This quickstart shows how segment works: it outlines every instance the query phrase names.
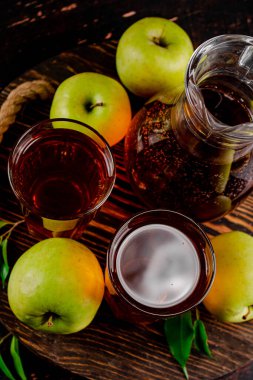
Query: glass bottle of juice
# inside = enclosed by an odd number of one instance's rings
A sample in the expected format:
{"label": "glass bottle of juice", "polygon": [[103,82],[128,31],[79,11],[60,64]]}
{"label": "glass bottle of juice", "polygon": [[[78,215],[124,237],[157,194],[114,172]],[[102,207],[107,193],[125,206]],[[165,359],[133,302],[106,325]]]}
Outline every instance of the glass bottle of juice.
{"label": "glass bottle of juice", "polygon": [[149,208],[165,208],[183,213],[199,221],[206,221],[219,218],[232,210],[250,193],[253,187],[253,37],[238,35],[221,35],[205,42],[195,51],[188,65],[184,90],[178,98],[166,93],[159,94],[147,102],[134,118],[125,140],[126,165],[130,180],[135,191]]}

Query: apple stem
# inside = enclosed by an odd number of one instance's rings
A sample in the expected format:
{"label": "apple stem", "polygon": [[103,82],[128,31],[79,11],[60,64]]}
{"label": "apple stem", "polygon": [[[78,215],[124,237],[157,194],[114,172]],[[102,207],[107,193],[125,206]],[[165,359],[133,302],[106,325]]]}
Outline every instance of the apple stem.
{"label": "apple stem", "polygon": [[161,47],[166,47],[168,46],[168,42],[167,44],[162,37],[158,37],[154,36],[153,39],[154,44],[155,44]]}
{"label": "apple stem", "polygon": [[53,317],[51,314],[47,322],[47,324],[49,328],[53,326],[54,325],[53,321]]}
{"label": "apple stem", "polygon": [[96,107],[98,106],[102,106],[105,104],[103,102],[99,102],[97,103],[96,103],[92,105],[89,106],[89,110],[91,110]]}
{"label": "apple stem", "polygon": [[245,320],[246,320],[251,311],[249,306],[248,309],[248,310],[246,314],[244,315],[243,315],[242,319]]}

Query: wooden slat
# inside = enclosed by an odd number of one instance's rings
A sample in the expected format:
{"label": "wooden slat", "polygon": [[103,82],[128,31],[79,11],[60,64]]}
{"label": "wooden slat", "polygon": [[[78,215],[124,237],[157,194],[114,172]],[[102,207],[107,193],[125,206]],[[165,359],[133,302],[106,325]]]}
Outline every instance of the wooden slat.
{"label": "wooden slat", "polygon": [[[16,320],[9,308],[6,293],[1,291],[0,320],[7,328],[17,334],[25,345],[40,355],[69,370],[90,379],[112,380],[125,379],[146,380],[158,380],[162,379],[177,380],[182,379],[182,374],[178,366],[168,353],[160,322],[145,328],[135,326],[116,320],[104,302],[95,319],[89,327],[79,333],[68,336],[47,335],[34,331]],[[236,370],[253,360],[253,322],[236,325],[220,323],[202,307],[201,314],[206,325],[214,358],[210,359],[200,356],[195,351],[189,360],[188,367],[190,377],[195,380],[211,380]],[[80,240],[94,251],[104,269],[107,248],[117,228],[128,218],[135,213],[144,209],[141,203],[132,192],[124,168],[123,141],[113,148],[117,166],[117,180],[112,194]],[[115,77],[115,51],[116,43],[111,42],[98,45],[92,45],[81,48],[77,51],[63,53],[27,72],[9,85],[0,95],[0,102],[3,102],[10,91],[25,80],[40,78],[47,78],[57,83],[75,73],[88,70],[100,72]],[[21,218],[20,208],[9,186],[6,170],[8,154],[18,137],[32,124],[48,117],[50,103],[36,102],[27,106],[19,116],[17,121],[6,134],[0,149],[0,218],[15,221]],[[210,237],[235,229],[253,233],[253,199],[252,194],[237,210],[218,221],[206,223],[204,227]],[[19,255],[36,242],[27,232],[26,226],[22,223],[13,234],[10,243],[10,263],[13,264]],[[135,102],[132,108],[138,108]]]}

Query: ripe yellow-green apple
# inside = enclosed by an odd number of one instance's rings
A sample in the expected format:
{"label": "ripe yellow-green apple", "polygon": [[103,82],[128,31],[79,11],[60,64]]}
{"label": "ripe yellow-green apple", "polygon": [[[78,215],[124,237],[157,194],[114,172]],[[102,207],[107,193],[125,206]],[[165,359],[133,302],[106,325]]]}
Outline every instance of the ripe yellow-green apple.
{"label": "ripe yellow-green apple", "polygon": [[203,302],[206,308],[220,320],[224,322],[242,322],[247,321],[253,318],[253,237],[243,232],[237,231],[227,232],[212,239],[212,243],[216,257],[216,275],[212,286],[207,296]]}
{"label": "ripe yellow-green apple", "polygon": [[61,83],[57,89],[53,99],[50,111],[50,118],[65,118],[77,120],[89,125],[95,129],[106,139],[110,146],[114,145],[124,137],[131,121],[131,107],[128,95],[125,89],[119,82],[112,78],[98,73],[90,72],[84,72],[68,78]]}
{"label": "ripe yellow-green apple", "polygon": [[32,328],[47,332],[63,334],[67,334],[76,332],[86,327],[93,319],[102,301],[104,290],[104,279],[101,267],[96,257],[87,247],[80,243],[71,239],[63,238],[51,238],[42,241],[36,244],[22,254],[15,264],[11,272],[8,285],[8,298],[11,309],[18,319]]}
{"label": "ripe yellow-green apple", "polygon": [[179,26],[175,23],[167,19],[158,17],[148,17],[140,20],[133,24],[124,32],[119,41],[116,53],[116,66],[119,77],[124,85],[134,94],[143,97],[150,97],[159,92],[165,89],[169,90],[182,85],[184,78],[188,62],[193,52],[192,42],[186,32]]}

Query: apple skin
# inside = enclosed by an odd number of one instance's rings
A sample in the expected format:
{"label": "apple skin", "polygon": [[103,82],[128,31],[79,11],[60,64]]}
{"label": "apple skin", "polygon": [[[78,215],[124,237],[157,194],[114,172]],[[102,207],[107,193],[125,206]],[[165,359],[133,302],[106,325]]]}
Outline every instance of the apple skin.
{"label": "apple skin", "polygon": [[204,305],[208,311],[216,316],[220,321],[237,323],[247,321],[253,318],[253,237],[245,233],[238,231],[231,232],[222,234],[212,239],[212,243],[216,257],[216,275],[212,286],[207,296],[203,301]]}
{"label": "apple skin", "polygon": [[184,80],[187,65],[193,52],[192,42],[186,32],[179,26],[173,22],[167,19],[156,17],[148,17],[140,20],[133,24],[124,32],[119,41],[116,53],[116,68],[121,81],[130,91],[136,95],[144,97],[150,97],[159,92],[165,89],[169,90],[181,86]]}
{"label": "apple skin", "polygon": [[104,279],[102,270],[94,254],[86,247],[80,243],[70,239],[64,238],[51,238],[42,241],[36,244],[26,251],[16,262],[11,272],[8,284],[8,298],[11,309],[18,319],[32,328],[46,332],[64,334],[74,333],[86,327],[93,319],[102,301],[104,290]]}
{"label": "apple skin", "polygon": [[89,125],[98,131],[107,141],[110,146],[114,145],[120,141],[125,135],[131,121],[131,107],[128,95],[126,91],[120,83],[110,77],[97,73],[89,72],[85,72],[70,77],[61,83],[57,89],[53,99],[50,111],[50,118],[64,118],[77,120]]}

